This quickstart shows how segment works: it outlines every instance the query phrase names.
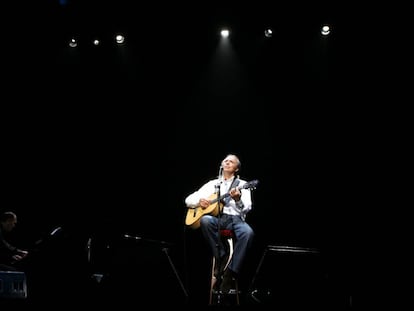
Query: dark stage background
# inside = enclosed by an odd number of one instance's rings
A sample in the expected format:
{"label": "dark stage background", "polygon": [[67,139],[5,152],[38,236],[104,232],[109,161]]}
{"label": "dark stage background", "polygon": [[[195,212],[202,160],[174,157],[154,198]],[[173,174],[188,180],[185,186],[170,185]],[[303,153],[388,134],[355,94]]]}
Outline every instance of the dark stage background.
{"label": "dark stage background", "polygon": [[[27,264],[33,279],[32,296],[68,295],[68,288],[76,288],[78,296],[93,296],[98,300],[108,296],[137,298],[137,292],[159,302],[152,294],[160,289],[172,293],[173,301],[207,303],[210,259],[199,231],[187,229],[183,223],[186,210],[183,199],[207,180],[217,176],[220,162],[228,152],[239,154],[242,164],[241,177],[247,180],[258,179],[260,183],[253,193],[254,208],[247,218],[257,235],[242,281],[243,293],[247,293],[266,245],[285,245],[318,248],[323,261],[319,283],[327,293],[321,299],[344,309],[350,308],[355,272],[355,254],[358,226],[355,215],[364,203],[365,181],[370,170],[368,151],[372,139],[364,121],[367,111],[354,103],[362,76],[355,71],[353,47],[349,45],[345,26],[331,6],[277,6],[273,11],[261,6],[226,5],[221,9],[210,4],[186,7],[182,5],[143,6],[126,2],[74,1],[45,1],[18,8],[11,30],[16,36],[7,47],[6,71],[7,79],[3,101],[3,210],[16,210],[19,220],[13,237],[17,243],[34,251]],[[234,30],[230,50],[221,50],[216,33],[220,25],[228,25]],[[118,30],[127,33],[126,43],[119,48],[108,41]],[[317,30],[322,22],[334,23],[332,37],[322,38]],[[79,35],[81,40],[77,49],[70,50],[65,43],[72,34]],[[262,34],[265,25],[277,30],[272,38],[265,38]],[[275,262],[266,266],[265,276],[282,268]],[[103,38],[102,46],[93,46],[89,40],[97,35]],[[127,291],[111,286],[118,278],[126,284]],[[104,275],[102,283],[96,284],[90,277],[96,273]],[[172,260],[180,278],[175,275],[168,258]],[[184,284],[187,294],[181,289],[179,279]],[[88,241],[91,246],[88,260]]]}

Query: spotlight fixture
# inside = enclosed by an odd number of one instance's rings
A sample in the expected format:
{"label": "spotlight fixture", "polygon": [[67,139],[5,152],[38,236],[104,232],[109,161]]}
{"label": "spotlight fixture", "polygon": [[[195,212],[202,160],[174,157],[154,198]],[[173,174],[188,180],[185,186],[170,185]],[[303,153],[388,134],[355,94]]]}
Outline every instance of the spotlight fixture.
{"label": "spotlight fixture", "polygon": [[72,38],[69,43],[69,46],[73,48],[77,47],[78,43],[76,39],[74,38]]}
{"label": "spotlight fixture", "polygon": [[124,43],[125,39],[126,38],[122,35],[118,35],[120,34],[116,35],[115,39],[116,41],[116,43],[120,44]]}
{"label": "spotlight fixture", "polygon": [[222,29],[220,33],[223,38],[227,38],[229,35],[229,30],[227,29]]}
{"label": "spotlight fixture", "polygon": [[328,25],[324,25],[321,30],[321,34],[325,36],[329,34],[330,34],[330,27]]}
{"label": "spotlight fixture", "polygon": [[265,38],[266,37],[268,38],[272,37],[273,33],[272,29],[268,28],[264,31]]}

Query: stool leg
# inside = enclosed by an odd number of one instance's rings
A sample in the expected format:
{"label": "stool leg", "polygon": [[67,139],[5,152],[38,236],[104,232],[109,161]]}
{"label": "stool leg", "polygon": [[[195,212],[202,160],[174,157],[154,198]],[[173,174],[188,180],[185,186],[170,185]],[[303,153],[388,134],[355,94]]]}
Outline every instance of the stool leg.
{"label": "stool leg", "polygon": [[210,291],[209,304],[211,305],[213,302],[213,295],[214,287],[217,281],[217,279],[215,275],[214,276],[215,264],[216,264],[214,256],[213,255],[212,264],[211,278],[210,287]]}
{"label": "stool leg", "polygon": [[[215,275],[214,274],[215,266],[221,263],[217,263],[213,255],[212,264],[211,276],[210,289],[209,304],[212,305],[219,305],[222,303],[222,299],[226,299],[225,303],[228,303],[228,298],[230,297],[224,297],[222,293],[218,291],[219,292],[214,291],[215,286],[218,281]],[[234,243],[232,238],[227,238],[228,246],[228,258],[226,262],[225,263],[223,271],[227,269],[230,262],[232,258],[234,250]],[[239,293],[239,289],[237,280],[236,279],[235,286],[235,291],[237,291],[233,294],[235,295],[236,305],[240,305]]]}
{"label": "stool leg", "polygon": [[227,239],[227,240],[229,247],[229,251],[228,249],[229,254],[228,259],[225,266],[224,270],[227,269],[228,266],[232,258],[233,254],[234,247],[233,242],[234,241],[231,238]]}
{"label": "stool leg", "polygon": [[[229,243],[229,253],[230,251],[229,261],[227,262],[226,269],[230,261],[231,257],[233,256],[233,252],[234,248],[233,239],[230,238],[228,241]],[[235,285],[236,293],[236,304],[239,305],[240,305],[239,290],[239,283],[236,279]]]}
{"label": "stool leg", "polygon": [[236,279],[235,283],[236,295],[236,304],[239,305],[240,305],[239,295],[239,291],[238,282]]}

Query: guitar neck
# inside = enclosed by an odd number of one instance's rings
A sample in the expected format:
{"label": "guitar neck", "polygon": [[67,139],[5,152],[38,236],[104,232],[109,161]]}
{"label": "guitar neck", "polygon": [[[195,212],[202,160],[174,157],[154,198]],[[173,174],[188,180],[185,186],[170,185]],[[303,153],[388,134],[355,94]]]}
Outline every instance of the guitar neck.
{"label": "guitar neck", "polygon": [[217,196],[217,194],[215,198],[210,200],[210,204],[212,204],[222,200],[227,197],[231,195],[228,193],[223,194],[225,195]]}
{"label": "guitar neck", "polygon": [[[230,193],[228,192],[220,196],[217,195],[217,193],[213,194],[216,197],[210,200],[210,204],[212,204],[222,200],[227,197],[230,196]],[[258,181],[256,180],[249,182],[245,184],[242,186],[237,186],[236,188],[240,190],[243,189],[247,189],[254,188],[256,185]]]}

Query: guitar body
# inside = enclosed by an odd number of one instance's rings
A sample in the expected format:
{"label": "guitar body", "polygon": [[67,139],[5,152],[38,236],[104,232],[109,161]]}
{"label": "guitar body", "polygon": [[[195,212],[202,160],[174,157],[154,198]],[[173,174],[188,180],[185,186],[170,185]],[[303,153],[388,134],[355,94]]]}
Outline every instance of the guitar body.
{"label": "guitar body", "polygon": [[223,206],[222,202],[217,202],[217,193],[214,193],[208,198],[210,202],[214,202],[204,209],[199,206],[198,206],[194,208],[188,208],[185,220],[185,224],[193,229],[196,229],[200,227],[200,220],[203,215],[205,215],[209,214],[214,216],[218,215],[220,210]]}

